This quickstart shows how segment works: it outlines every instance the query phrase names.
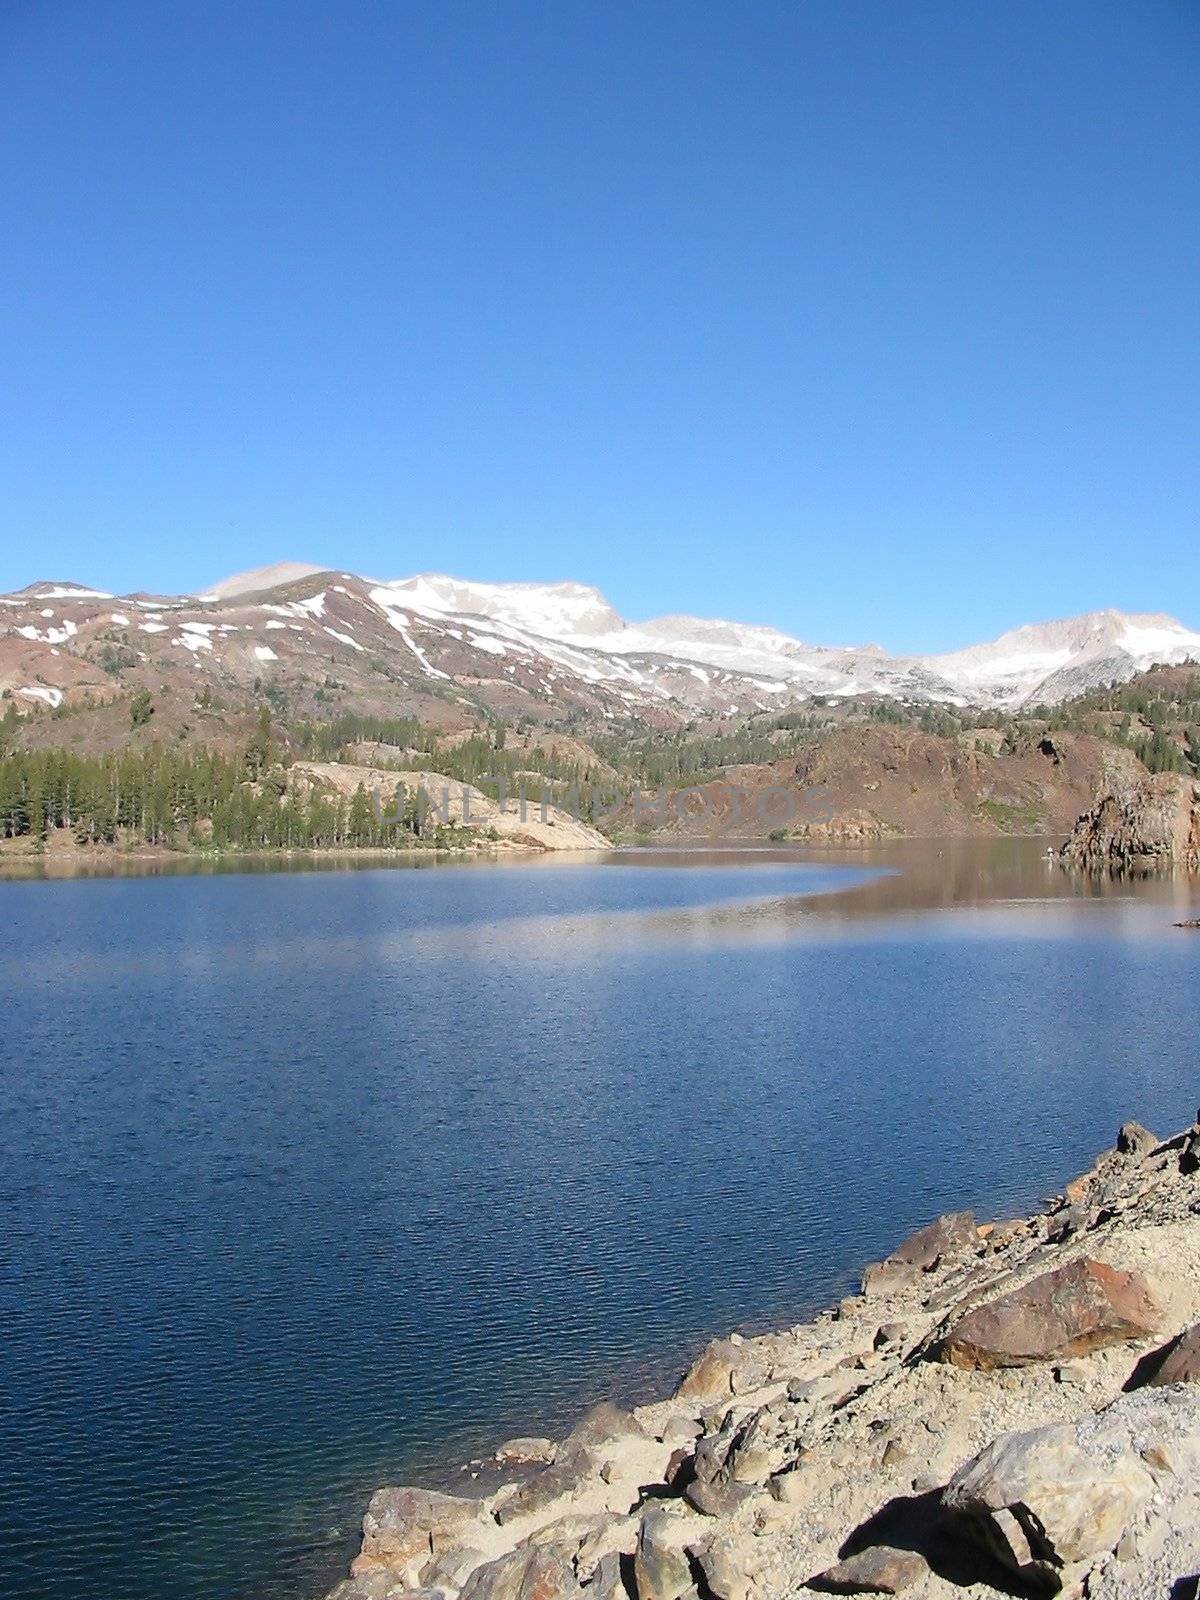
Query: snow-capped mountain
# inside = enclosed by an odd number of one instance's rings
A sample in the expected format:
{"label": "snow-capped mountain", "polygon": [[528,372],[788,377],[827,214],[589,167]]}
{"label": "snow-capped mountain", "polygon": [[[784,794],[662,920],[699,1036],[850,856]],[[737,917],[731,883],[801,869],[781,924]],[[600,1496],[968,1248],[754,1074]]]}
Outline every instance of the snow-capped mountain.
{"label": "snow-capped mountain", "polygon": [[835,647],[811,645],[772,627],[679,615],[664,616],[637,624],[624,621],[598,590],[579,584],[480,584],[430,573],[387,584],[388,593],[403,594],[411,606],[437,615],[482,615],[528,634],[614,654],[661,654],[745,674],[764,674],[807,684],[813,694],[882,693],[986,705],[1017,705],[1034,699],[1052,703],[1096,685],[1125,679],[1155,663],[1200,659],[1200,636],[1165,614],[1127,614],[1112,609],[1058,621],[1023,625],[993,640],[958,652],[908,657],[889,657],[879,646]]}
{"label": "snow-capped mountain", "polygon": [[639,717],[663,726],[696,715],[743,715],[803,702],[867,694],[986,707],[1053,703],[1093,686],[1126,679],[1154,663],[1200,659],[1200,636],[1169,616],[1105,612],[1016,628],[996,640],[947,654],[892,657],[876,645],[838,647],[810,644],[768,626],[674,615],[633,623],[621,617],[598,590],[578,583],[481,583],[430,573],[384,581],[287,561],[221,580],[196,596],[118,598],[77,583],[38,583],[0,599],[0,691],[24,707],[97,700],[121,686],[209,685],[214,690],[260,695],[269,684],[306,715],[327,714],[330,705],[432,716],[452,705],[547,720],[566,713]]}

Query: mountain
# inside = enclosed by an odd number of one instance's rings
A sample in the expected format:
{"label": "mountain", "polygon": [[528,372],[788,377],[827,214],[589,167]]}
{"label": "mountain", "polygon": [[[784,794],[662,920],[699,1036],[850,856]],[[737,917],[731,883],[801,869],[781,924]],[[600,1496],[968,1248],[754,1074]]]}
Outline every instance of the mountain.
{"label": "mountain", "polygon": [[430,573],[386,581],[284,561],[222,580],[198,595],[114,597],[87,585],[62,581],[36,583],[0,599],[0,692],[22,709],[103,702],[141,689],[191,705],[244,710],[266,696],[293,714],[320,720],[347,709],[372,715],[406,714],[450,726],[466,724],[483,712],[535,721],[632,718],[665,728],[697,717],[729,717],[863,695],[994,709],[1058,702],[1091,687],[1127,679],[1154,663],[1200,659],[1200,636],[1171,617],[1106,611],[1014,629],[993,641],[948,654],[890,656],[876,645],[832,647],[807,643],[771,627],[672,614],[634,624],[621,617],[598,590],[578,583],[481,583]]}

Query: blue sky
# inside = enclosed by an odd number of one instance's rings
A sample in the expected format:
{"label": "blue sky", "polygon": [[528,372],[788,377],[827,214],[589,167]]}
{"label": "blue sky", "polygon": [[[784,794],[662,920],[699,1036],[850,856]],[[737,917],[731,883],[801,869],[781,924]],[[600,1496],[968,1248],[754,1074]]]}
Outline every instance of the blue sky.
{"label": "blue sky", "polygon": [[1173,611],[1200,626],[1200,9],[1176,0],[811,0],[545,3],[381,0],[8,0],[0,9],[0,590],[48,576],[114,588],[194,589],[227,572],[291,556],[391,577],[430,567],[488,579],[579,579],[597,584],[630,617],[681,609],[772,622],[820,642],[876,640],[892,648],[950,648],[1020,621],[1109,605]]}

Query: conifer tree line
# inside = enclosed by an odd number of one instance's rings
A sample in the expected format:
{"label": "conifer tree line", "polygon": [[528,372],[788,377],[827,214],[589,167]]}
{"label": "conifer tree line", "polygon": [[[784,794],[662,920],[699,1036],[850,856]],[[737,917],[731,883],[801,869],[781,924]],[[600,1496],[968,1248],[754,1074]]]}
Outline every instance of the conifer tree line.
{"label": "conifer tree line", "polygon": [[[353,796],[290,787],[282,767],[267,768],[255,779],[246,759],[203,750],[185,751],[158,746],[91,759],[62,751],[13,752],[0,757],[0,837],[45,840],[53,829],[71,829],[80,844],[112,844],[124,838],[155,846],[258,849],[281,848],[378,848],[417,843],[422,824],[413,795],[397,816],[391,804],[377,806],[361,785]],[[426,821],[424,843],[446,842],[449,832]]]}

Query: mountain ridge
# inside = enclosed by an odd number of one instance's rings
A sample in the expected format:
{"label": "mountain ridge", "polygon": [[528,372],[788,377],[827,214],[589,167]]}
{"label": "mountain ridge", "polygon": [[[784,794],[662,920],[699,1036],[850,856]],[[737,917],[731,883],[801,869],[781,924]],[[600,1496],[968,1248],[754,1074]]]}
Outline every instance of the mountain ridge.
{"label": "mountain ridge", "polygon": [[561,715],[640,718],[658,724],[780,710],[791,705],[868,696],[998,710],[1057,703],[1088,689],[1125,681],[1153,664],[1200,660],[1200,635],[1166,613],[1129,613],[1111,608],[1014,628],[954,652],[892,655],[878,645],[816,645],[768,625],[669,613],[637,623],[622,617],[598,588],[577,581],[485,583],[430,571],[387,580],[285,560],[223,578],[196,595],[118,595],[63,579],[34,583],[0,598],[0,692],[24,710],[76,701],[120,681],[198,679],[260,692],[287,682],[312,712],[327,690],[374,707],[404,705],[427,715],[432,701],[545,722]]}

